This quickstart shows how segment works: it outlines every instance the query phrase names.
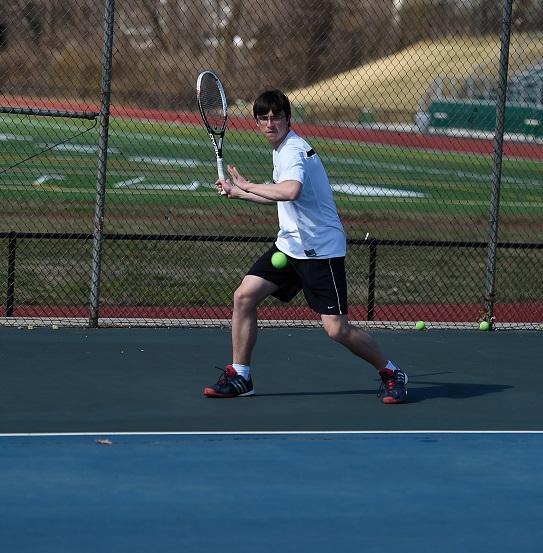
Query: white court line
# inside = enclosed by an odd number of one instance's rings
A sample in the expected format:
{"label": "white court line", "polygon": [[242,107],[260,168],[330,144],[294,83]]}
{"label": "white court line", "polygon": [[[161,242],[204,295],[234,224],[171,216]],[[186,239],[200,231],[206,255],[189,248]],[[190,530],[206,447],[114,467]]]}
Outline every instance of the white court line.
{"label": "white court line", "polygon": [[68,437],[123,436],[241,436],[248,436],[252,435],[259,436],[270,436],[323,435],[405,435],[438,434],[471,435],[475,434],[490,435],[536,435],[543,434],[543,430],[385,430],[381,431],[377,430],[343,431],[336,431],[215,431],[196,432],[198,431],[174,432],[89,432],[43,433],[24,433],[0,434],[0,438],[13,437]]}

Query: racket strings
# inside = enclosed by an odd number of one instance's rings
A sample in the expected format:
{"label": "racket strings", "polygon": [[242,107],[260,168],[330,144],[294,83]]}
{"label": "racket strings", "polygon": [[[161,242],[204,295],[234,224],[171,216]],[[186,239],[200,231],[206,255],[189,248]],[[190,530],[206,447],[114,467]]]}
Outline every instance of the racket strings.
{"label": "racket strings", "polygon": [[203,113],[208,124],[212,128],[214,132],[220,133],[225,123],[226,113],[222,94],[215,80],[211,76],[208,78],[204,78],[201,84],[200,93],[200,101]]}

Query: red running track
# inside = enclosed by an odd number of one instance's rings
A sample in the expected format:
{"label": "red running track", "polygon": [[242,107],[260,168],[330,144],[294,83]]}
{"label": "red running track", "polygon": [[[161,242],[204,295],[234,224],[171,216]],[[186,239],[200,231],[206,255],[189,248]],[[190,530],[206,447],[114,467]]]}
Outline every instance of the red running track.
{"label": "red running track", "polygon": [[[429,322],[478,322],[484,314],[484,306],[480,304],[434,304],[411,304],[377,305],[374,311],[374,321],[410,321],[423,320]],[[112,307],[107,306],[100,309],[100,318],[109,318],[130,319],[134,318],[157,319],[198,319],[207,320],[231,318],[231,306],[170,307],[148,306]],[[496,323],[543,323],[543,303],[507,303],[496,305],[494,314]],[[59,318],[87,318],[90,310],[86,307],[56,306],[21,306],[16,307],[13,313],[14,317]],[[319,316],[307,307],[293,306],[267,306],[259,308],[259,319],[264,320],[318,320]],[[356,305],[349,308],[350,319],[354,321],[367,321],[367,307]],[[6,316],[5,307],[0,310],[0,316]]]}
{"label": "red running track", "polygon": [[[294,125],[297,131],[306,136],[352,141],[356,142],[381,144],[407,148],[492,155],[494,146],[492,140],[475,138],[428,135],[404,131],[375,130],[367,128],[355,128],[339,126],[298,123]],[[199,113],[151,109],[143,109],[112,104],[110,111],[112,117],[159,121],[167,121],[189,125],[202,125]],[[99,112],[100,106],[81,102],[70,102],[28,98],[16,98],[3,96],[4,107],[26,108],[57,109],[71,111],[92,111]],[[504,156],[509,157],[543,160],[543,144],[507,141],[504,145]],[[237,130],[252,130],[255,124],[252,119],[231,117],[229,121],[229,128]]]}

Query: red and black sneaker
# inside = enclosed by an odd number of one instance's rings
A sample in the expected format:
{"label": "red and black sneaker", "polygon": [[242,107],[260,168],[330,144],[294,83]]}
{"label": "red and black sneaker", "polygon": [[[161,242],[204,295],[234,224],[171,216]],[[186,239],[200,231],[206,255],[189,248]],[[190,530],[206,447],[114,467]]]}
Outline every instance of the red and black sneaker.
{"label": "red and black sneaker", "polygon": [[204,388],[204,394],[206,397],[219,398],[245,397],[254,395],[254,390],[251,376],[247,379],[237,373],[232,365],[227,365],[224,369],[217,367],[223,373],[220,377],[216,384],[209,387]]}
{"label": "red and black sneaker", "polygon": [[398,368],[394,370],[386,368],[384,368],[378,371],[381,378],[381,384],[378,393],[378,397],[381,397],[381,401],[386,404],[392,404],[403,403],[407,401],[407,390],[406,386],[408,381],[408,376],[404,371]]}

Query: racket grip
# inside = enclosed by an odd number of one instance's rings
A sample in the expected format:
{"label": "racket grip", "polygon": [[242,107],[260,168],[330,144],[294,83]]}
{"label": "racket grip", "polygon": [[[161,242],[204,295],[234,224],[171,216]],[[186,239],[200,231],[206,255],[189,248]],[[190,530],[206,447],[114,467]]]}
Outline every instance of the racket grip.
{"label": "racket grip", "polygon": [[[217,168],[218,176],[220,180],[225,180],[226,178],[224,170],[224,165],[223,158],[221,157],[217,157]],[[223,189],[220,193],[222,195],[226,195],[226,193]]]}

